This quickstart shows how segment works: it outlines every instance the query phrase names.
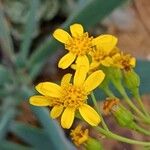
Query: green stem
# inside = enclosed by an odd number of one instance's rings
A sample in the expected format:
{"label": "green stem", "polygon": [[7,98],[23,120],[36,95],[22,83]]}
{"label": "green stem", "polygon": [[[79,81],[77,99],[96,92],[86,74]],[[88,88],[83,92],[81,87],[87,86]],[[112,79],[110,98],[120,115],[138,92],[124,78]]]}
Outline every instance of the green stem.
{"label": "green stem", "polygon": [[150,142],[147,142],[139,141],[127,138],[121,136],[113,133],[111,131],[107,131],[100,127],[95,127],[95,129],[109,138],[110,138],[123,142],[131,144],[135,144],[145,146],[150,146]]}
{"label": "green stem", "polygon": [[142,110],[147,117],[150,117],[150,116],[146,109],[145,108],[143,103],[140,97],[139,93],[135,93],[134,95],[140,106]]}
{"label": "green stem", "polygon": [[108,86],[106,86],[102,88],[103,90],[106,94],[107,95],[110,97],[115,97],[115,96],[111,90],[110,90]]}
{"label": "green stem", "polygon": [[105,130],[109,131],[109,130],[102,116],[98,106],[97,103],[94,93],[92,91],[91,96],[94,106],[96,107],[96,109],[100,116],[102,121],[102,126],[103,126]]}
{"label": "green stem", "polygon": [[150,123],[150,119],[149,119],[135,106],[130,99],[126,93],[125,89],[123,87],[120,82],[114,81],[113,82],[114,85],[123,97],[129,106],[142,118],[145,122]]}
{"label": "green stem", "polygon": [[150,132],[147,130],[141,127],[136,124],[134,124],[134,128],[136,131],[140,131],[139,132],[144,134],[150,136]]}

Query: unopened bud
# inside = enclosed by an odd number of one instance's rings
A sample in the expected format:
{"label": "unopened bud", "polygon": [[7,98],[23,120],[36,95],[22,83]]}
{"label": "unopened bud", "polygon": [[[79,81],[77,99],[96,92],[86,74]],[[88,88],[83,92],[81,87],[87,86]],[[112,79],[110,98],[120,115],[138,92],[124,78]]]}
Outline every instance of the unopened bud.
{"label": "unopened bud", "polygon": [[119,99],[115,98],[109,98],[104,102],[104,106],[103,109],[106,115],[106,112],[108,115],[108,112],[112,113],[116,120],[119,125],[123,127],[133,128],[132,125],[134,121],[134,118],[131,112],[126,109],[119,101]]}
{"label": "unopened bud", "polygon": [[115,81],[121,80],[122,78],[122,72],[120,68],[111,67],[109,68],[109,72],[111,79],[113,79]]}
{"label": "unopened bud", "polygon": [[124,80],[126,86],[130,91],[134,93],[138,90],[140,83],[140,78],[137,73],[133,70],[128,70],[130,71],[125,71],[123,72]]}
{"label": "unopened bud", "polygon": [[86,150],[103,150],[103,146],[102,146],[101,142],[96,139],[89,137],[87,141],[86,142]]}

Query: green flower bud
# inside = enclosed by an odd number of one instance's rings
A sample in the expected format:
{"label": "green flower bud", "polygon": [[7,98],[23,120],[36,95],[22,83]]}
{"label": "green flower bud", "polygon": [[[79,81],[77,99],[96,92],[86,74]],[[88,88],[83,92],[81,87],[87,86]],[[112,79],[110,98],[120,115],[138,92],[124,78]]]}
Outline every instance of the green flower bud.
{"label": "green flower bud", "polygon": [[129,128],[133,128],[134,118],[131,112],[126,109],[123,105],[120,104],[116,106],[112,109],[114,110],[112,111],[114,116],[116,120],[120,126]]}
{"label": "green flower bud", "polygon": [[140,78],[137,73],[133,70],[128,70],[130,71],[125,71],[123,72],[124,80],[126,87],[134,93],[137,92],[138,89],[140,84]]}
{"label": "green flower bud", "polygon": [[112,113],[119,125],[123,127],[133,128],[134,118],[131,112],[126,109],[120,102],[119,99],[115,98],[107,98],[104,103],[103,108],[104,113],[107,115],[107,114]]}
{"label": "green flower bud", "polygon": [[120,69],[118,68],[111,67],[110,69],[109,67],[109,73],[112,79],[116,81],[123,79],[122,78],[122,73]]}
{"label": "green flower bud", "polygon": [[101,142],[96,139],[89,137],[86,143],[86,150],[103,150],[103,146],[102,146]]}

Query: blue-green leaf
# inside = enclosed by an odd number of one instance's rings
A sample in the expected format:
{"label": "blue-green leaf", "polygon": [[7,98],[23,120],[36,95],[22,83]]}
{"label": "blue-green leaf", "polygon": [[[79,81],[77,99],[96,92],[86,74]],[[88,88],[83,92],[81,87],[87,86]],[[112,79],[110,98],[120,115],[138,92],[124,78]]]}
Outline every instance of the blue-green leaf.
{"label": "blue-green leaf", "polygon": [[140,78],[140,92],[143,96],[143,94],[147,94],[150,93],[150,61],[143,60],[139,60],[138,59],[137,64],[135,69],[138,74],[139,74]]}
{"label": "blue-green leaf", "polygon": [[37,28],[38,24],[37,20],[39,19],[37,17],[39,5],[39,0],[30,0],[30,7],[29,14],[25,27],[25,33],[23,38],[23,42],[22,42],[18,58],[18,63],[21,65],[20,63],[24,63],[22,62],[27,60],[25,59],[27,58],[31,43],[32,43],[33,35],[35,28]]}
{"label": "blue-green leaf", "polygon": [[53,147],[51,147],[52,144],[50,140],[49,142],[49,139],[45,131],[36,127],[31,126],[26,124],[17,122],[14,122],[11,124],[10,131],[13,133],[25,142],[30,145],[36,149],[42,150],[40,149],[49,150]]}
{"label": "blue-green leaf", "polygon": [[3,150],[35,150],[35,149],[24,146],[16,143],[11,142],[6,140],[2,140],[1,142],[0,140],[0,149]]}
{"label": "blue-green leaf", "polygon": [[6,133],[8,132],[10,123],[15,116],[15,114],[16,114],[14,109],[12,108],[8,110],[3,114],[2,115],[0,118],[0,140],[6,137]]}
{"label": "blue-green leaf", "polygon": [[13,43],[11,37],[10,31],[7,23],[5,18],[3,10],[2,5],[0,5],[0,44],[3,52],[13,63],[15,58],[14,54]]}
{"label": "blue-green leaf", "polygon": [[0,86],[3,86],[4,84],[9,82],[11,78],[9,71],[5,66],[1,65],[0,66]]}

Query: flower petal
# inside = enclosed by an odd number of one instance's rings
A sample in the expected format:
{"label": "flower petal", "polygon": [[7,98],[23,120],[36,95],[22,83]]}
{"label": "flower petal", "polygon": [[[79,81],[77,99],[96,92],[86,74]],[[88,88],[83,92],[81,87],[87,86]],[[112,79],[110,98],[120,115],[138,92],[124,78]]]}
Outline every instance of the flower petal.
{"label": "flower petal", "polygon": [[49,102],[46,98],[45,96],[35,95],[36,96],[31,96],[29,100],[29,103],[35,106],[49,106]]}
{"label": "flower petal", "polygon": [[69,74],[65,74],[62,79],[61,82],[61,86],[66,84],[70,83],[70,82],[72,75],[73,74],[67,73]]}
{"label": "flower petal", "polygon": [[54,38],[61,42],[62,43],[67,43],[68,41],[71,37],[68,32],[67,32],[62,29],[59,29],[55,30],[53,34]]}
{"label": "flower petal", "polygon": [[96,71],[89,76],[84,83],[84,86],[87,92],[89,92],[96,88],[96,87],[100,85],[100,84],[103,80],[105,76],[106,75],[102,72],[104,71],[99,70],[97,71]]}
{"label": "flower petal", "polygon": [[94,39],[93,40],[93,45],[95,45],[99,48],[109,53],[113,48],[115,48],[116,45],[118,41],[118,39],[114,36],[107,34],[103,35],[101,35]]}
{"label": "flower petal", "polygon": [[90,66],[90,70],[97,69],[99,69],[98,66],[99,68],[100,62],[94,61],[92,62],[91,62]]}
{"label": "flower petal", "polygon": [[72,64],[71,67],[71,69],[76,70],[76,66],[78,66],[76,64]]}
{"label": "flower petal", "polygon": [[130,61],[130,65],[133,67],[137,66],[136,65],[136,60],[133,56]]}
{"label": "flower petal", "polygon": [[84,82],[87,74],[87,70],[84,65],[80,65],[82,66],[77,67],[74,77],[74,85],[82,85]]}
{"label": "flower petal", "polygon": [[70,52],[71,53],[68,53],[60,59],[59,64],[58,62],[58,67],[64,69],[68,68],[73,62],[75,60],[76,56],[76,55]]}
{"label": "flower petal", "polygon": [[59,106],[54,106],[51,111],[50,114],[51,118],[56,119],[54,118],[58,118],[61,114],[63,110],[63,106],[61,105]]}
{"label": "flower petal", "polygon": [[77,37],[83,35],[84,30],[81,24],[74,24],[70,26],[70,30],[73,37]]}
{"label": "flower petal", "polygon": [[83,104],[80,108],[79,106],[79,111],[84,120],[90,124],[90,125],[95,126],[96,126],[100,123],[101,119],[97,112],[91,107],[89,105],[85,104]]}
{"label": "flower petal", "polygon": [[101,64],[107,67],[111,66],[113,63],[113,59],[112,58],[108,56],[109,57],[106,57],[103,61],[102,59]]}
{"label": "flower petal", "polygon": [[84,65],[88,73],[89,69],[89,60],[86,55],[82,56],[78,56],[76,61],[77,67],[82,65],[83,66]]}
{"label": "flower petal", "polygon": [[36,87],[36,90],[41,94],[46,96],[55,97],[57,98],[61,96],[61,87],[58,85],[54,83],[50,82],[41,82],[43,83],[39,83]]}
{"label": "flower petal", "polygon": [[69,129],[73,123],[75,114],[75,109],[73,108],[67,107],[64,111],[61,118],[61,126],[64,128]]}

